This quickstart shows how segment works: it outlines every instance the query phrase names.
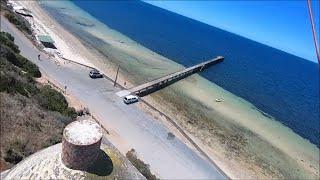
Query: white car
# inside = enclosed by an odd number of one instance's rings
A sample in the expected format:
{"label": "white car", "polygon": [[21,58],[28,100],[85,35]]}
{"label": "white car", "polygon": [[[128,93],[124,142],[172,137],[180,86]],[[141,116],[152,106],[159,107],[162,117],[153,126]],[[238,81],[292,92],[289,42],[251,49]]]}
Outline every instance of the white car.
{"label": "white car", "polygon": [[125,96],[123,100],[125,102],[123,103],[130,104],[136,102],[138,102],[138,96],[132,95],[127,95],[129,96]]}

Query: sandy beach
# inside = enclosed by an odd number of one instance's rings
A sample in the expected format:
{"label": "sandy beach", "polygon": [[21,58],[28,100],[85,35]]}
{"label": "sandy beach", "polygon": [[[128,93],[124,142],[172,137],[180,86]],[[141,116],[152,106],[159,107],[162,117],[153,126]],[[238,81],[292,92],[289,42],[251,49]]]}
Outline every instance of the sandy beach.
{"label": "sandy beach", "polygon": [[[264,116],[248,102],[224,90],[220,87],[197,75],[193,76],[169,87],[166,91],[157,92],[151,96],[142,98],[176,121],[186,132],[231,179],[255,178],[286,178],[290,177],[307,178],[319,178],[319,150],[315,145],[304,139],[285,126],[275,120]],[[158,77],[183,68],[184,67],[141,46],[129,39],[120,39],[117,33],[109,29],[108,36],[92,29],[88,28],[87,32],[106,41],[112,46],[111,50],[114,50],[108,58],[96,49],[85,44],[75,36],[65,29],[53,19],[34,1],[19,1],[14,3],[22,6],[31,11],[34,17],[30,20],[36,34],[48,34],[53,38],[58,49],[54,52],[48,52],[53,54],[54,58],[60,66],[72,66],[60,57],[71,59],[80,63],[95,67],[112,79],[115,77],[117,67],[122,56],[139,59],[148,59],[150,64],[145,64],[147,68],[151,64],[162,66],[153,77]],[[142,104],[136,106],[142,111],[150,115],[169,130],[180,140],[195,152],[194,147],[176,128],[157,112]],[[132,146],[118,132],[115,127],[110,124],[104,124],[110,133],[110,140],[124,155]],[[127,69],[123,68],[117,82],[122,85],[126,83],[126,87],[131,87],[139,81],[139,77],[130,77]],[[187,105],[185,109],[181,109],[184,105],[178,106],[173,103],[178,97],[187,99],[185,103],[196,104],[192,106]],[[72,96],[69,100],[76,106],[87,106],[84,102]],[[146,68],[137,72],[139,74],[146,74],[156,69]],[[102,23],[91,21],[100,29],[107,28]],[[220,103],[215,102],[214,99],[223,97],[224,102]],[[96,113],[98,119],[103,119],[103,116]],[[191,109],[197,112],[190,114]],[[94,114],[96,109],[91,109]],[[197,121],[203,119],[203,123]],[[198,156],[202,154],[197,151]],[[209,96],[211,100],[207,101]],[[206,117],[215,117],[210,119]]]}
{"label": "sandy beach", "polygon": [[[37,64],[41,71],[45,73],[45,78],[38,80],[45,82],[47,78],[58,88],[66,86],[68,87],[65,94],[75,96],[78,102],[83,102],[91,114],[109,133],[106,138],[120,150],[122,154],[126,154],[130,149],[135,149],[139,158],[149,165],[151,170],[157,177],[162,178],[171,179],[179,177],[189,179],[195,178],[208,179],[224,179],[224,176],[211,164],[206,160],[202,158],[194,151],[187,146],[178,138],[172,138],[168,139],[168,133],[174,133],[160,123],[155,120],[151,115],[144,112],[139,109],[139,103],[128,106],[121,101],[123,100],[114,93],[121,90],[119,87],[113,87],[113,83],[106,79],[100,79],[92,80],[88,75],[90,68],[71,63],[67,63],[57,64],[52,58],[48,58],[47,55],[40,51],[18,30],[6,20],[1,21],[1,30],[11,33],[15,38],[15,42],[19,47],[21,54]],[[41,54],[41,60],[37,59],[38,54]],[[170,171],[170,169],[175,169],[175,171]]]}

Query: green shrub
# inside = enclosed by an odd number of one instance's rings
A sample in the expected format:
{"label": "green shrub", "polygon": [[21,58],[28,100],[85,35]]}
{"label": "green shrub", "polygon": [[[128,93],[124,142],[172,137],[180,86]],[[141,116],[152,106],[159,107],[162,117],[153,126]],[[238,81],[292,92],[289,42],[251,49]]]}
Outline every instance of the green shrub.
{"label": "green shrub", "polygon": [[0,1],[1,7],[1,11],[5,11],[8,10],[7,4],[7,0],[2,0]]}
{"label": "green shrub", "polygon": [[[49,86],[45,86],[39,89],[36,86],[34,81],[32,77],[41,77],[41,73],[36,65],[30,61],[16,52],[20,52],[18,48],[14,43],[14,37],[7,33],[1,32],[0,34],[0,38],[5,43],[1,43],[1,51],[0,49],[1,59],[0,63],[1,67],[0,92],[6,91],[5,92],[13,93],[17,92],[24,96],[30,97],[35,95],[36,99],[43,108],[53,111],[59,112],[68,117],[75,118],[77,115],[76,111],[72,108],[68,107],[67,101],[61,93],[53,89]],[[27,72],[26,74],[22,73],[21,70]]]}
{"label": "green shrub", "polygon": [[15,164],[19,162],[24,158],[24,154],[22,153],[24,150],[26,146],[26,142],[24,140],[17,138],[11,143],[9,145],[8,149],[6,150],[5,157],[4,156],[5,161]]}
{"label": "green shrub", "polygon": [[5,17],[13,24],[16,25],[17,28],[27,33],[28,34],[32,34],[32,32],[29,26],[25,20],[24,20],[16,14],[13,12],[9,11],[5,13]]}
{"label": "green shrub", "polygon": [[44,108],[52,111],[56,111],[68,117],[74,118],[78,115],[77,114],[74,108],[72,108],[68,107],[68,104],[64,96],[59,92],[51,88],[51,87],[47,85],[41,88],[40,87],[40,91],[36,96],[36,98],[40,105]]}
{"label": "green shrub", "polygon": [[51,86],[46,85],[40,89],[40,93],[38,95],[37,99],[41,106],[49,110],[56,111],[63,113],[68,107],[67,101],[66,100],[63,95],[50,87]]}
{"label": "green shrub", "polygon": [[[1,116],[9,118],[4,118],[0,120],[1,133],[0,154],[0,161],[8,163],[12,166],[31,154],[45,147],[48,147],[61,141],[62,133],[64,127],[75,119],[77,114],[74,108],[68,107],[67,101],[62,94],[48,86],[38,87],[33,77],[40,77],[41,74],[37,66],[30,61],[19,54],[19,48],[14,43],[14,38],[8,33],[1,32],[0,35],[0,93],[0,98]],[[21,117],[21,108],[24,112]],[[34,135],[31,139],[30,133]]]}
{"label": "green shrub", "polygon": [[6,46],[1,44],[1,50],[0,54],[2,55],[0,56],[5,58],[14,65],[20,68],[24,71],[28,73],[33,77],[41,77],[41,73],[38,67],[33,63],[24,57],[19,54],[15,53],[9,46]]}
{"label": "green shrub", "polygon": [[22,60],[20,61],[24,63],[22,64],[21,68],[28,73],[33,77],[39,78],[40,76],[41,78],[41,73],[38,67],[39,66],[37,66],[33,63],[27,59],[20,55],[19,54],[18,59]]}
{"label": "green shrub", "polygon": [[32,94],[31,93],[28,89],[32,89],[32,87],[29,87],[31,86],[26,84],[20,83],[19,82],[15,84],[14,87],[16,91],[17,92],[24,96],[29,97],[31,97]]}
{"label": "green shrub", "polygon": [[34,82],[32,79],[28,78],[28,76],[21,76],[19,73],[19,72],[11,70],[12,71],[8,71],[1,66],[0,88],[0,92],[16,93],[17,92],[24,96],[28,96],[27,97],[37,94],[39,91]]}
{"label": "green shrub", "polygon": [[0,34],[0,38],[1,44],[5,45],[12,49],[15,53],[20,53],[19,47],[18,46],[14,44],[14,37],[10,34],[6,32],[1,32]]}
{"label": "green shrub", "polygon": [[77,113],[75,109],[73,107],[69,107],[66,109],[65,110],[63,113],[65,115],[72,118],[73,119],[77,117]]}
{"label": "green shrub", "polygon": [[149,165],[145,164],[142,160],[138,159],[135,154],[135,151],[136,150],[132,149],[126,153],[126,156],[133,165],[134,166],[135,166],[140,173],[144,176],[145,176],[147,180],[157,180],[158,178],[150,172]]}
{"label": "green shrub", "polygon": [[9,149],[6,153],[5,157],[4,158],[5,161],[13,164],[17,164],[19,162],[23,159],[23,155],[15,150],[16,149]]}

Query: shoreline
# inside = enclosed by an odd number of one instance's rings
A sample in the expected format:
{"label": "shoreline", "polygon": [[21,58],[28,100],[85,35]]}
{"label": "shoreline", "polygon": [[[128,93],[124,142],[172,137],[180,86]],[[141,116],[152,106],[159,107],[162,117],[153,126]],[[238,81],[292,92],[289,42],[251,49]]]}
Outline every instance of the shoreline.
{"label": "shoreline", "polygon": [[[197,150],[185,136],[178,130],[176,126],[174,126],[168,122],[167,116],[164,120],[161,114],[160,116],[155,114],[162,113],[156,109],[148,103],[144,102],[143,104],[139,104],[140,110],[150,115],[156,119],[162,119],[165,126],[167,128],[173,133],[174,133],[174,137],[177,137],[189,147],[189,148],[194,150],[201,157],[206,160],[211,161],[211,159],[205,159],[207,158]],[[60,82],[58,82],[49,76],[43,71],[43,76],[35,81],[41,84],[48,84],[57,90],[63,93],[71,107],[73,107],[76,109],[81,109],[85,106],[83,102],[75,97],[74,97],[72,93],[64,93],[63,86]],[[117,147],[120,152],[124,155],[132,148],[114,131],[112,127],[104,124],[103,129],[107,132],[108,136],[107,136],[111,143],[117,141]],[[90,68],[95,67],[87,62],[84,63],[83,61],[77,62],[76,61],[72,62],[63,62],[62,59],[68,60],[68,59],[61,57],[54,56],[54,58],[50,58],[50,54],[52,56],[50,52],[48,58],[56,63],[57,66],[65,66],[65,64],[74,63],[79,66],[79,65],[85,67]],[[101,125],[100,116],[95,116],[90,113],[93,119],[97,121]],[[47,30],[43,31],[43,32],[47,33],[52,36],[53,31],[48,32]],[[55,33],[53,36],[54,37],[58,36]],[[109,77],[108,78],[109,81],[113,81]],[[62,40],[59,44],[64,43]],[[39,24],[43,27],[44,29],[43,24]],[[45,53],[49,53],[46,50]],[[68,54],[72,54],[69,51]],[[119,82],[119,78],[117,82]],[[57,49],[61,50],[60,48]],[[121,146],[118,145],[121,144]]]}
{"label": "shoreline", "polygon": [[[80,40],[79,40],[61,27],[58,23],[53,20],[49,18],[48,17],[46,23],[52,27],[53,29],[50,34],[56,41],[58,45],[58,47],[63,47],[59,50],[63,50],[62,54],[69,54],[69,56],[76,54],[77,54],[76,59],[80,59],[81,62],[86,60],[84,59],[93,59],[106,58],[104,57],[100,57],[96,54],[89,54],[89,52],[84,46]],[[113,77],[114,74],[115,76],[115,65],[113,64],[108,64],[109,67],[106,71],[105,67],[100,71],[104,72],[108,72],[108,77]],[[222,166],[223,166],[225,171],[229,174],[233,174],[233,173],[227,170],[230,165],[223,165],[222,159],[220,156],[220,160],[218,164],[220,168]],[[131,86],[133,85],[129,83],[129,81],[124,79],[121,75],[118,82],[122,83],[127,82],[127,86]],[[37,10],[40,11],[36,13],[42,14],[44,13],[40,10],[36,8],[41,8],[39,7],[32,7],[32,12]],[[77,48],[72,49],[68,47],[68,44],[78,44]],[[156,104],[157,105],[162,104],[154,102],[154,99],[148,97],[147,100],[152,102],[152,104]],[[66,43],[61,39],[68,39],[68,43],[67,43]],[[163,112],[170,111],[163,108],[159,109],[162,110],[166,110]],[[191,85],[186,82],[185,81],[184,86],[189,85]],[[231,177],[238,177],[238,175],[231,175]],[[211,149],[206,146],[202,145],[202,147],[205,147],[210,150]],[[55,32],[53,31],[60,32],[58,36]],[[60,38],[59,35],[60,35],[67,38]],[[210,152],[211,156],[215,153]],[[194,139],[199,140],[196,138],[192,138]],[[237,113],[241,112],[240,110],[239,112],[235,112]],[[87,57],[88,58],[83,58],[83,57]],[[91,63],[89,62],[84,62],[87,63]],[[189,130],[188,133],[190,135]],[[92,50],[94,49],[89,49]],[[228,110],[223,110],[226,111]],[[204,143],[199,143],[202,144]],[[215,157],[217,156],[212,156]]]}
{"label": "shoreline", "polygon": [[[118,147],[128,143],[132,147],[137,150],[138,156],[145,160],[159,177],[167,178],[171,179],[177,177],[184,177],[189,179],[193,177],[201,177],[206,178],[221,177],[218,179],[224,179],[214,166],[204,160],[177,138],[171,139],[166,139],[169,132],[167,128],[145,113],[138,109],[137,105],[142,103],[130,106],[117,102],[122,99],[115,95],[114,93],[122,89],[113,87],[113,83],[104,79],[97,79],[94,81],[88,77],[86,73],[89,69],[81,66],[77,66],[73,64],[66,64],[59,66],[49,59],[39,50],[33,46],[32,42],[24,36],[24,34],[18,30],[11,24],[5,20],[1,24],[4,31],[11,33],[14,37],[21,50],[22,54],[39,66],[39,68],[49,74],[58,82],[69,87],[69,91],[81,100],[87,104],[90,109],[96,110],[93,114],[101,118],[101,122],[104,126],[116,131],[126,140],[121,142],[117,141],[112,142]],[[123,115],[124,112],[130,112],[136,115],[131,117]],[[36,58],[39,53],[44,58],[39,61]],[[154,155],[154,151],[162,158],[158,159]],[[93,86],[95,93],[91,93]],[[189,172],[191,168],[195,172]],[[169,171],[174,168],[176,171]],[[101,105],[99,109],[98,103]],[[129,125],[131,128],[127,129]]]}

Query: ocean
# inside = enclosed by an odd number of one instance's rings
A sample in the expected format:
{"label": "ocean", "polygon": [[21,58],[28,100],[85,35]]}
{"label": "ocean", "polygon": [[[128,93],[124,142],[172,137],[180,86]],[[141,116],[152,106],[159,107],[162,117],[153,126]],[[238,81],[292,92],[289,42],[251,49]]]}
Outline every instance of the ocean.
{"label": "ocean", "polygon": [[[123,1],[119,2],[109,1],[95,1],[95,3],[88,1],[74,1],[73,3],[112,29],[121,33],[145,47],[175,62],[187,67],[220,55],[225,57],[225,61],[200,73],[200,75],[228,91],[248,101],[258,108],[263,115],[268,117],[272,117],[297,133],[319,147],[320,141],[319,108],[319,71],[317,64],[279,50],[226,31],[145,3],[140,1]],[[68,22],[59,21],[65,18],[66,14],[54,12],[58,10],[46,5],[42,5],[45,9],[55,15],[58,22],[64,25],[72,31],[72,28]],[[77,22],[83,26],[91,26],[85,22]]]}

